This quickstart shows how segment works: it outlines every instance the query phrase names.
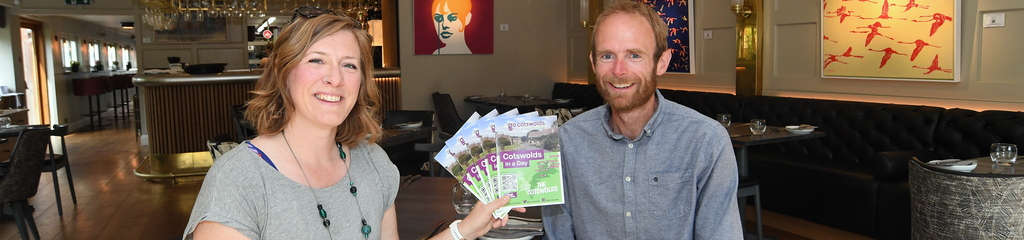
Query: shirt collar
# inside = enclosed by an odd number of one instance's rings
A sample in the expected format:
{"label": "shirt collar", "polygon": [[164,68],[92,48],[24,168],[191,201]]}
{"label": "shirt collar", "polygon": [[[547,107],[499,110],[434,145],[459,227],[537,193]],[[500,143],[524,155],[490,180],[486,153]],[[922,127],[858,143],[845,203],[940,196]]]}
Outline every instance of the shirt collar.
{"label": "shirt collar", "polygon": [[[646,136],[648,137],[652,136],[654,132],[661,120],[660,115],[666,106],[665,101],[666,100],[657,88],[655,91],[657,106],[654,113],[645,125],[641,135],[634,141],[639,140]],[[627,138],[619,133],[614,132],[610,122],[611,116],[611,109],[606,103],[604,106],[606,112],[603,117],[603,127],[610,138],[616,141]]]}

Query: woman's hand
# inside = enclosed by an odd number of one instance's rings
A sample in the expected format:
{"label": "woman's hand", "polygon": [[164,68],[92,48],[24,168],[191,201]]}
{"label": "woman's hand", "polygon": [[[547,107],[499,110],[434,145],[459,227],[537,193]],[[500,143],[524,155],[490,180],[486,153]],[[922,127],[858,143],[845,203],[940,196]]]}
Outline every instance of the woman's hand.
{"label": "woman's hand", "polygon": [[[460,232],[466,239],[475,239],[485,234],[492,229],[501,227],[506,225],[508,220],[507,216],[500,219],[493,218],[492,213],[496,211],[510,201],[510,197],[505,196],[487,204],[478,201],[466,218],[458,224]],[[525,208],[516,208],[512,210],[519,212],[526,212]]]}

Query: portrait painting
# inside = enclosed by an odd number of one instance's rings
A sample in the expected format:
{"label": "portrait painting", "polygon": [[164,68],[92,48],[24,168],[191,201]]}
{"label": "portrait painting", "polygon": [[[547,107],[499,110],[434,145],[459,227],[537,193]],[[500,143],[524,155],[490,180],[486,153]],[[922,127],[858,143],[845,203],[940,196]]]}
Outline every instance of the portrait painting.
{"label": "portrait painting", "polygon": [[486,54],[493,54],[494,46],[494,21],[493,17],[494,0],[415,0],[413,9],[414,35],[414,52],[418,55]]}

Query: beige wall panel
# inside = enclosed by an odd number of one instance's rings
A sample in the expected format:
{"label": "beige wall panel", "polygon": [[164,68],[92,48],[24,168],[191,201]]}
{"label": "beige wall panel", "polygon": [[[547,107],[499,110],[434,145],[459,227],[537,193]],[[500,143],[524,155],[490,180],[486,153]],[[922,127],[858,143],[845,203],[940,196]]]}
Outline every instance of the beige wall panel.
{"label": "beige wall panel", "polygon": [[774,75],[778,77],[814,77],[818,75],[818,68],[819,64],[814,55],[803,54],[805,49],[817,48],[820,43],[816,39],[818,28],[817,24],[813,23],[797,24],[779,25],[774,27],[778,35],[786,36],[796,36],[789,41],[775,41],[771,47],[777,50],[776,54],[772,58],[776,63],[774,71]]}
{"label": "beige wall panel", "polygon": [[413,19],[403,16],[412,16],[413,1],[399,1],[399,31],[401,52],[402,86],[401,93],[402,109],[416,110],[421,109],[433,109],[430,93],[438,91],[451,94],[460,114],[465,116],[471,113],[468,106],[462,101],[466,96],[478,94],[487,95],[495,95],[502,89],[509,95],[529,94],[535,96],[550,97],[553,82],[565,81],[568,75],[567,71],[566,16],[568,11],[566,1],[494,1],[494,24],[509,24],[509,31],[500,31],[498,26],[494,26],[494,53],[489,55],[447,55],[443,56],[423,55],[414,55]]}
{"label": "beige wall panel", "polygon": [[186,48],[184,49],[171,49],[151,50],[147,50],[141,55],[143,68],[167,68],[169,63],[167,57],[173,56],[180,57],[182,62],[191,63],[195,62],[196,58],[193,57],[192,50]]}
{"label": "beige wall panel", "polygon": [[[1024,76],[1024,44],[1021,44],[1020,36],[1024,36],[1024,10],[1015,10],[1011,11],[1004,11],[1006,27],[983,28],[981,38],[981,46],[1000,46],[998,47],[986,47],[982,48],[981,57],[982,61],[990,59],[1003,59],[1003,61],[991,62],[984,62],[980,64],[981,70],[981,77],[977,80],[982,83],[1005,84],[1014,85],[1024,82],[1020,76]],[[1000,76],[1019,76],[1015,78]]]}
{"label": "beige wall panel", "polygon": [[226,69],[235,69],[248,68],[248,65],[246,61],[247,53],[246,49],[239,49],[235,48],[227,49],[201,48],[197,50],[197,59],[196,64],[207,63],[227,63]]}

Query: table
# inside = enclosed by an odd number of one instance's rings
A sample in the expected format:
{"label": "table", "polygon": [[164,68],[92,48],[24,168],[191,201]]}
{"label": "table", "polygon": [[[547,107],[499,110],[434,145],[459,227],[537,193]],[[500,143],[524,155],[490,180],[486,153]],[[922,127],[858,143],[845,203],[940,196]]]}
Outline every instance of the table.
{"label": "table", "polygon": [[824,132],[817,130],[807,134],[795,134],[785,130],[784,127],[768,126],[764,134],[758,135],[753,135],[749,128],[749,123],[742,123],[740,124],[731,124],[727,129],[731,139],[738,163],[739,174],[740,178],[749,176],[748,163],[748,155],[747,148],[751,146],[770,144],[783,142],[804,140],[824,137],[826,135]]}
{"label": "table", "polygon": [[[403,239],[421,239],[428,238],[437,232],[445,229],[455,218],[455,213],[451,198],[452,187],[456,182],[454,178],[446,177],[432,177],[406,176],[401,178],[399,191],[395,201],[399,236]],[[527,208],[527,213],[510,212],[511,215],[531,218],[541,218],[540,207]]]}
{"label": "table", "polygon": [[483,114],[493,109],[496,109],[500,112],[505,112],[514,108],[518,108],[520,113],[531,112],[538,108],[547,108],[568,106],[564,103],[560,103],[551,99],[544,98],[519,96],[489,97],[477,97],[472,96],[465,98],[465,102],[470,103],[474,105],[474,110]]}
{"label": "table", "polygon": [[908,176],[911,200],[911,230],[914,237],[925,239],[1024,239],[1024,203],[1020,196],[1024,195],[1024,167],[1019,163],[1012,166],[994,166],[988,157],[974,158],[979,164],[972,172],[960,172],[935,167],[915,158],[909,163]]}
{"label": "table", "polygon": [[413,142],[428,143],[432,135],[433,127],[429,126],[424,126],[419,128],[405,129],[398,128],[390,129],[384,129],[383,135],[378,144],[380,146],[385,149],[391,147]]}

